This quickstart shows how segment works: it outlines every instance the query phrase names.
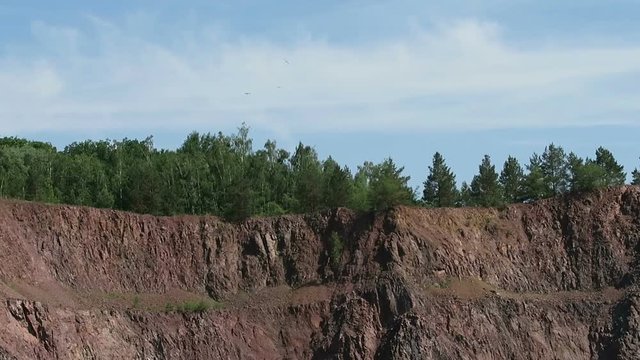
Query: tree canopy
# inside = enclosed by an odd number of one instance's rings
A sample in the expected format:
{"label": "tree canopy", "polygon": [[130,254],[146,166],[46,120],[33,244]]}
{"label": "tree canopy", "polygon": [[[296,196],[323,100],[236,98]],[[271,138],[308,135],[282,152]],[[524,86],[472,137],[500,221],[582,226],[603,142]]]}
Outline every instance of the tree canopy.
{"label": "tree canopy", "polygon": [[473,205],[488,207],[497,206],[502,203],[502,197],[500,185],[498,181],[498,175],[493,164],[491,162],[490,155],[485,155],[479,167],[479,173],[473,179],[470,186],[471,190],[471,201]]}
{"label": "tree canopy", "polygon": [[[580,157],[571,151],[567,156],[562,147],[550,143],[541,155],[533,153],[525,170],[515,157],[508,156],[499,175],[488,154],[484,156],[470,184],[465,181],[457,188],[455,175],[440,152],[435,152],[428,167],[420,203],[409,183],[410,177],[390,157],[377,164],[366,160],[354,172],[331,157],[320,159],[315,148],[300,142],[292,152],[282,149],[272,139],[256,150],[247,126],[242,126],[233,134],[192,132],[176,150],[159,150],[154,147],[153,138],[73,142],[60,151],[48,143],[11,137],[0,138],[0,197],[55,203],[73,204],[163,215],[184,214],[210,214],[238,220],[254,215],[279,215],[288,213],[309,212],[342,206],[364,211],[383,210],[396,205],[422,204],[429,207],[474,206],[499,206],[505,203],[527,202],[568,192],[578,192],[625,184],[627,174],[610,151],[602,147],[597,148],[593,159]],[[636,169],[631,174],[631,184],[640,185],[640,172]]]}
{"label": "tree canopy", "polygon": [[436,152],[433,157],[432,164],[429,168],[429,173],[424,183],[423,182],[424,188],[422,200],[427,206],[436,207],[450,207],[455,205],[458,196],[458,192],[456,187],[455,176],[449,167],[447,166],[443,157],[439,152]]}

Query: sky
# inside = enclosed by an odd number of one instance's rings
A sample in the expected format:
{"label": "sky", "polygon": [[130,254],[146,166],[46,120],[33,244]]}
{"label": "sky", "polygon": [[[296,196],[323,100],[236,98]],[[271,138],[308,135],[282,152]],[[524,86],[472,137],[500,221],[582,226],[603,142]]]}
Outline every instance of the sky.
{"label": "sky", "polygon": [[533,152],[541,153],[550,142],[584,157],[593,157],[598,145],[610,149],[629,173],[640,164],[640,0],[566,0],[561,2],[533,0],[456,0],[436,2],[422,0],[226,1],[113,0],[109,1],[61,0],[56,1],[4,0],[0,4],[0,136],[19,136],[51,142],[60,148],[71,142],[88,139],[143,138],[153,134],[156,147],[175,149],[191,131],[233,133],[244,121],[250,128],[257,149],[269,138],[291,151],[299,141],[315,147],[322,158],[330,155],[353,169],[366,160],[378,162],[389,156],[404,167],[413,187],[422,185],[434,152],[439,150],[456,174],[458,182],[471,181],[484,154],[489,154],[499,170],[508,155],[516,156],[524,165]]}

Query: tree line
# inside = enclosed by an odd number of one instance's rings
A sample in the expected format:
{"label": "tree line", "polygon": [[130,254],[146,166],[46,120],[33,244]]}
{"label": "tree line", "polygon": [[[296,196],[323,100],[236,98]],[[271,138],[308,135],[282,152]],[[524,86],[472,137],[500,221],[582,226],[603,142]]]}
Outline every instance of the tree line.
{"label": "tree line", "polygon": [[[403,169],[389,157],[380,163],[364,162],[354,173],[331,158],[320,160],[314,148],[300,143],[292,153],[278,147],[275,141],[268,140],[261,149],[254,150],[248,127],[243,126],[232,135],[191,133],[176,151],[155,149],[152,138],[74,142],[59,151],[49,143],[10,137],[0,138],[0,197],[55,203],[82,205],[161,215],[190,214],[209,214],[237,220],[256,215],[275,215],[310,212],[322,209],[344,206],[359,210],[380,210],[399,204],[435,207],[466,206],[498,206],[506,203],[526,202],[571,191],[585,191],[600,187],[623,185],[627,175],[608,150],[598,147],[594,159],[583,159],[552,144],[540,155],[534,154],[524,169],[514,157],[507,158],[499,174],[489,156],[485,155],[473,180],[457,187],[455,176],[440,153],[435,153],[425,181],[422,197],[409,184],[410,177],[403,174]],[[637,169],[632,174],[634,184],[640,184],[640,174]]]}
{"label": "tree line", "polygon": [[[623,167],[615,159],[610,151],[602,147],[596,149],[594,158],[582,158],[571,152],[567,154],[562,147],[551,144],[546,147],[541,155],[534,153],[524,168],[515,157],[509,156],[503,164],[499,173],[489,155],[484,155],[479,166],[478,174],[474,176],[470,184],[463,182],[458,190],[456,186],[455,176],[440,153],[435,152],[424,187],[422,201],[424,205],[432,207],[473,206],[494,207],[510,203],[529,202],[570,192],[583,192],[605,187],[612,187],[624,185],[627,177]],[[640,185],[640,172],[636,168],[632,173],[632,185]]]}

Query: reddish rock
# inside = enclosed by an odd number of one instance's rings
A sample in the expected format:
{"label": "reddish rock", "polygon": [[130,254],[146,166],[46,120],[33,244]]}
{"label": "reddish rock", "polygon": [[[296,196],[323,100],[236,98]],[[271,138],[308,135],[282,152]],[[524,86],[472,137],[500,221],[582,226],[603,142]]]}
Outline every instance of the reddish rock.
{"label": "reddish rock", "polygon": [[[424,209],[401,207],[379,214],[359,214],[343,209],[307,215],[252,219],[232,225],[213,217],[158,217],[87,208],[6,201],[0,202],[0,297],[4,299],[0,311],[0,360],[9,359],[386,359],[447,358],[478,359],[632,359],[640,357],[640,294],[637,289],[640,230],[640,188],[625,187],[494,209]],[[202,312],[162,310],[162,298],[185,299],[187,295],[219,299],[223,307]],[[333,232],[345,240],[345,252],[338,267],[329,258],[330,239]]]}

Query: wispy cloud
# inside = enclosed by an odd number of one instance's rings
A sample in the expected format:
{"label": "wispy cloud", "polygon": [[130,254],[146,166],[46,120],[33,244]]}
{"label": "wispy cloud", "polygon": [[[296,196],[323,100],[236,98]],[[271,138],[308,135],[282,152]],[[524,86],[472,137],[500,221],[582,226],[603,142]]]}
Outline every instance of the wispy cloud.
{"label": "wispy cloud", "polygon": [[[640,44],[611,47],[557,47],[552,44],[535,48],[515,48],[504,41],[500,24],[470,20],[447,23],[428,29],[418,28],[404,37],[361,46],[338,45],[305,36],[295,43],[284,44],[258,38],[247,38],[231,41],[203,29],[186,29],[170,38],[158,39],[143,35],[126,25],[90,16],[90,27],[81,29],[35,22],[31,28],[35,42],[30,51],[0,56],[0,130],[4,133],[47,130],[184,129],[207,126],[215,130],[245,122],[253,126],[281,132],[330,131],[406,131],[599,125],[606,124],[640,124],[637,116],[640,88],[629,80],[640,75]],[[628,87],[623,98],[611,93],[619,83]],[[152,20],[146,17],[145,27],[153,27]]]}

